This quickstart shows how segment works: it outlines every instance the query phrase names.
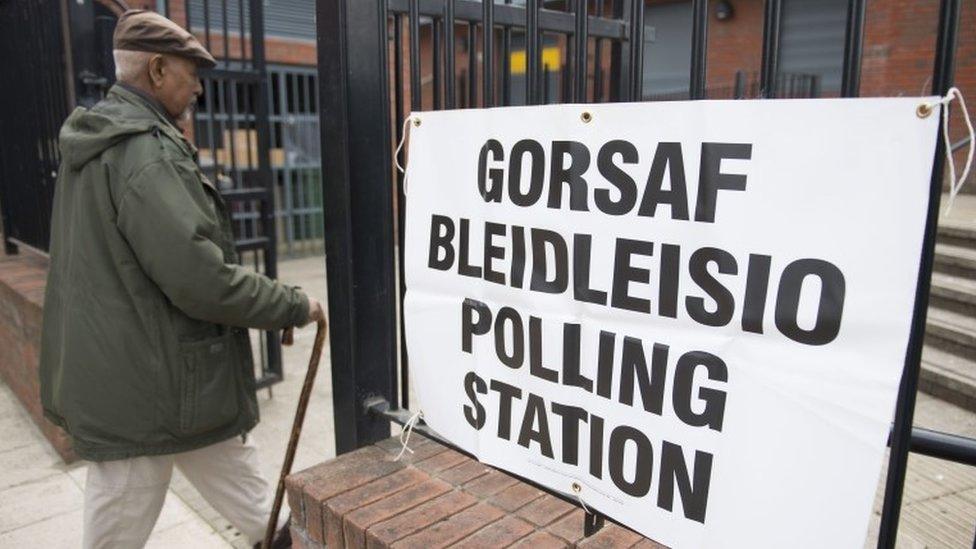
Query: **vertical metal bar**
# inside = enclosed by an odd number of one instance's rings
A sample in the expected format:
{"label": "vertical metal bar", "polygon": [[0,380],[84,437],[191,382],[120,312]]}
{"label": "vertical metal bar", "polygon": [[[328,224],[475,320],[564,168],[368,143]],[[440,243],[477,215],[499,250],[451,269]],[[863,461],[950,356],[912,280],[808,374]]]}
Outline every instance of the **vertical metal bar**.
{"label": "vertical metal bar", "polygon": [[[402,211],[405,207],[403,187],[403,174],[397,171],[395,175],[396,179],[397,199],[397,225],[400,241],[397,247],[399,303],[399,336],[400,344],[399,349],[401,361],[400,396],[403,407],[409,406],[409,393],[407,369],[403,306],[403,298],[405,290],[404,278],[403,229],[404,212]],[[402,15],[393,13],[393,36],[394,72],[393,92],[394,98],[394,129],[397,143],[403,139],[404,102],[403,69]],[[411,60],[411,69],[415,61]],[[405,155],[405,150],[400,152]]]}
{"label": "vertical metal bar", "polygon": [[[604,98],[603,51],[603,44],[604,40],[600,38],[595,38],[594,49],[594,68],[593,72],[594,76],[593,97],[593,102],[602,102]],[[596,17],[602,18],[604,15],[606,0],[596,0]]]}
{"label": "vertical metal bar", "polygon": [[631,21],[629,42],[630,52],[630,83],[629,98],[633,101],[641,101],[643,97],[643,56],[644,44],[643,40],[644,24],[644,0],[631,0]]}
{"label": "vertical metal bar", "polygon": [[468,66],[467,70],[469,78],[468,95],[468,106],[473,108],[477,106],[477,98],[478,94],[476,69],[477,63],[476,24],[472,22],[467,25],[467,44]]}
{"label": "vertical metal bar", "polygon": [[[507,25],[503,27],[502,40],[502,58],[501,62],[502,80],[502,104],[506,106],[511,105],[511,52],[512,31],[511,26]],[[510,5],[512,0],[505,0],[505,5]]]}
{"label": "vertical metal bar", "polygon": [[543,78],[542,80],[543,84],[542,88],[543,88],[542,104],[549,104],[551,100],[551,77],[549,65],[544,63],[543,68]]}
{"label": "vertical metal bar", "polygon": [[742,99],[745,94],[745,73],[741,70],[737,70],[735,74],[734,84],[733,99]]}
{"label": "vertical metal bar", "polygon": [[223,100],[224,108],[228,129],[224,131],[225,138],[229,133],[230,143],[230,174],[238,185],[242,182],[240,176],[240,172],[237,163],[236,147],[237,129],[237,118],[236,81],[228,79],[223,81]]}
{"label": "vertical metal bar", "polygon": [[422,104],[421,62],[420,49],[419,0],[410,0],[408,17],[409,19],[409,46],[410,68],[410,102],[412,111],[420,111]]}
{"label": "vertical metal bar", "polygon": [[442,107],[442,90],[441,59],[441,34],[443,25],[443,21],[436,18],[432,22],[432,73],[433,95],[433,108],[439,111]]}
{"label": "vertical metal bar", "polygon": [[456,50],[455,37],[455,0],[446,0],[444,23],[445,29],[445,90],[446,108],[451,109],[456,108],[456,93],[455,88],[456,81],[455,54]]}
{"label": "vertical metal bar", "polygon": [[866,0],[848,0],[848,7],[843,68],[841,90],[841,97],[857,97],[859,94],[861,63],[863,48],[863,36],[864,32]]}
{"label": "vertical metal bar", "polygon": [[527,0],[525,9],[526,19],[526,31],[525,35],[526,53],[526,105],[539,104],[539,93],[538,89],[540,72],[540,45],[539,6],[540,0]]}
{"label": "vertical metal bar", "polygon": [[[267,189],[261,214],[264,232],[269,238],[264,255],[264,274],[273,279],[277,278],[277,265],[276,226],[274,202],[274,195],[272,191],[273,177],[270,164],[269,143],[269,113],[264,31],[263,0],[250,0],[250,30],[253,65],[254,70],[259,77],[253,96],[255,101],[255,127],[257,142],[257,174],[262,187]],[[283,378],[280,341],[276,332],[269,331],[264,333],[267,343],[267,362],[269,369]]]}
{"label": "vertical metal bar", "polygon": [[245,16],[244,10],[245,0],[238,0],[239,37],[240,55],[240,64],[243,68],[247,55],[245,49],[245,39],[246,35],[245,30]]}
{"label": "vertical metal bar", "polygon": [[376,145],[390,141],[386,2],[368,2],[360,0],[338,0],[316,3],[321,132],[322,154],[324,207],[327,270],[336,452],[341,454],[389,437],[389,422],[363,411],[362,400],[370,395],[386,398],[394,407],[398,406],[396,359],[396,280],[394,262],[394,219],[391,169],[391,147]]}
{"label": "vertical metal bar", "polygon": [[211,51],[210,19],[209,0],[203,0],[204,25],[205,41],[206,50]]}
{"label": "vertical metal bar", "polygon": [[402,125],[404,118],[403,75],[402,28],[403,19],[401,15],[394,13],[392,17],[393,21],[393,39],[394,79],[393,85],[394,97],[394,110],[395,116],[394,125],[396,134],[396,138],[398,142],[402,139]]}
{"label": "vertical metal bar", "polygon": [[[890,452],[878,542],[878,549],[894,549],[896,541],[911,435],[928,306],[938,217],[943,180],[945,146],[942,139],[937,139],[933,169],[930,185],[929,201],[911,330],[906,354],[905,365],[896,406],[894,426],[890,438]],[[932,83],[932,94],[943,96],[953,84],[954,71],[954,60],[961,6],[960,0],[941,0]],[[939,136],[942,131],[940,122]]]}
{"label": "vertical metal bar", "polygon": [[483,74],[482,78],[483,82],[483,107],[494,107],[494,76],[493,72],[494,66],[494,0],[482,0],[482,66]]}
{"label": "vertical metal bar", "polygon": [[224,63],[229,57],[229,41],[228,18],[228,13],[227,0],[221,0],[222,20],[222,27],[223,57]]}
{"label": "vertical metal bar", "polygon": [[706,99],[707,42],[708,0],[693,0],[692,8],[693,14],[692,41],[689,94],[690,99]]}
{"label": "vertical metal bar", "polygon": [[764,12],[762,56],[760,78],[760,94],[762,98],[769,98],[776,97],[776,85],[778,73],[778,65],[781,17],[781,0],[765,0]]}
{"label": "vertical metal bar", "polygon": [[588,51],[588,23],[587,0],[576,0],[575,13],[575,50],[576,54],[575,65],[575,84],[573,96],[573,101],[578,103],[587,101],[588,67],[587,68]]}

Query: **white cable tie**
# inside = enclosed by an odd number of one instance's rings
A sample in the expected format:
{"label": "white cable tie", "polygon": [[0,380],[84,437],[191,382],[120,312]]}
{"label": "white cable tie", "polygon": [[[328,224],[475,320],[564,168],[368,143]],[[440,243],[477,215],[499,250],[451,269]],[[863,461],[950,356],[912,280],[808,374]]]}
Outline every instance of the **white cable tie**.
{"label": "white cable tie", "polygon": [[577,482],[573,482],[571,486],[572,490],[580,504],[586,513],[592,515],[593,513],[589,509],[585,503],[582,497],[582,488],[581,484]]}
{"label": "white cable tie", "polygon": [[410,449],[408,445],[410,436],[415,426],[423,417],[423,411],[418,411],[412,415],[405,424],[403,429],[400,434],[401,449],[395,460],[395,461],[399,461],[406,452],[414,453],[412,449]]}
{"label": "white cable tie", "polygon": [[[949,180],[950,184],[949,197],[943,216],[948,215],[954,203],[956,197],[966,182],[974,159],[974,152],[976,152],[976,133],[962,93],[957,87],[951,87],[945,97],[936,103],[943,105],[942,114],[942,127],[946,158],[949,170]],[[969,134],[968,154],[962,173],[957,180],[951,141],[949,135],[949,125],[950,103],[954,98],[958,98],[962,112]]]}

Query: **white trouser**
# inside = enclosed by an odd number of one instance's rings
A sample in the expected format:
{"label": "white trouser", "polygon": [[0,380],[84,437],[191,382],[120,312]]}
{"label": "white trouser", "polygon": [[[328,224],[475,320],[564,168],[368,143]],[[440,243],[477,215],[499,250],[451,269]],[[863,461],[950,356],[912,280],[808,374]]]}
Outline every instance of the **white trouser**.
{"label": "white trouser", "polygon": [[[226,441],[188,452],[161,456],[148,456],[89,464],[85,492],[83,548],[88,549],[117,549],[140,548],[144,546],[161,511],[175,464],[209,504],[254,543],[262,540],[273,501],[271,487],[260,472],[255,445],[250,438],[244,443],[239,436]],[[280,526],[287,517],[279,517]]]}

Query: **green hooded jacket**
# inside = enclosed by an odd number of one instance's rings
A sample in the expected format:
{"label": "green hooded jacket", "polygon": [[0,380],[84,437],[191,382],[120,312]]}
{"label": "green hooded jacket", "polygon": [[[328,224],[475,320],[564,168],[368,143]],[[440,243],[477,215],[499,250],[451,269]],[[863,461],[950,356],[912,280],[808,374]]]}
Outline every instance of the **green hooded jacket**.
{"label": "green hooded jacket", "polygon": [[247,433],[258,421],[253,362],[247,328],[271,330],[304,324],[308,316],[308,300],[302,293],[238,265],[228,213],[221,196],[196,165],[196,150],[155,104],[131,90],[115,85],[102,101],[89,110],[78,108],[67,119],[60,132],[61,165],[55,193],[50,242],[50,266],[45,299],[39,384],[45,415],[68,432],[79,457],[100,461],[187,451]]}

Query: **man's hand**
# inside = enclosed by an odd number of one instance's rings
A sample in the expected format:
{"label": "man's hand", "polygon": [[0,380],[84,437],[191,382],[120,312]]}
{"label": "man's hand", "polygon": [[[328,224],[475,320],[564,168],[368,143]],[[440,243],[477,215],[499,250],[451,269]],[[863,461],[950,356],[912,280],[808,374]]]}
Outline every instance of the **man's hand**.
{"label": "man's hand", "polygon": [[[324,319],[325,314],[320,302],[313,298],[309,297],[309,316],[303,326],[313,323],[317,323],[320,319]],[[281,341],[284,346],[289,346],[293,344],[294,338],[294,327],[284,329],[281,337]]]}
{"label": "man's hand", "polygon": [[309,316],[305,324],[314,323],[325,318],[325,314],[321,304],[316,298],[309,297]]}

